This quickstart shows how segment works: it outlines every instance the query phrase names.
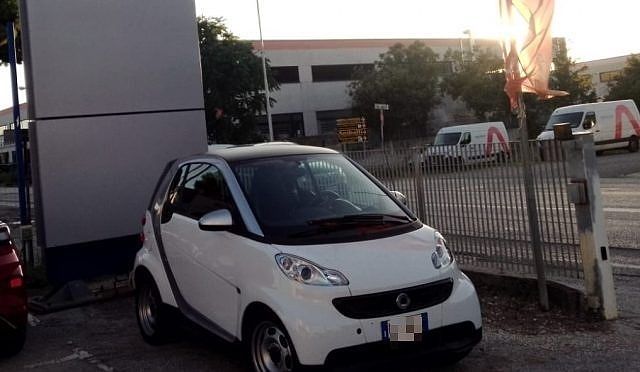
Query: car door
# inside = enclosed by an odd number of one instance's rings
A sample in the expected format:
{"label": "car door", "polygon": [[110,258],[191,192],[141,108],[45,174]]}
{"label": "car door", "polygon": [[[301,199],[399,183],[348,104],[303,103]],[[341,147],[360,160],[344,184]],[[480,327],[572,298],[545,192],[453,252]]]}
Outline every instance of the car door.
{"label": "car door", "polygon": [[161,235],[170,269],[177,284],[178,294],[187,304],[180,309],[192,318],[200,319],[202,315],[229,335],[235,334],[237,322],[239,297],[235,280],[232,276],[237,248],[234,244],[234,234],[228,231],[204,231],[199,228],[198,221],[206,213],[220,209],[229,209],[235,221],[240,221],[234,202],[220,167],[207,162],[195,162],[181,166],[172,182],[163,210],[161,222]]}

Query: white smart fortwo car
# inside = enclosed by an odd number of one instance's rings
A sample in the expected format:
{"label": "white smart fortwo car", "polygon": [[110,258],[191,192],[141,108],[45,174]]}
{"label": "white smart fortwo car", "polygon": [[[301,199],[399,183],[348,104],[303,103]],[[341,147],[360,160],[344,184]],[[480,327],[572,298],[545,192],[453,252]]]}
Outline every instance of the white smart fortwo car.
{"label": "white smart fortwo car", "polygon": [[368,358],[401,352],[433,353],[430,359],[453,363],[465,356],[482,337],[480,305],[473,284],[457,267],[443,237],[434,229],[425,225],[377,180],[348,158],[330,149],[273,143],[245,146],[216,146],[206,154],[176,160],[168,164],[158,183],[143,222],[143,246],[137,255],[132,276],[136,290],[136,313],[143,338],[152,344],[165,341],[172,323],[169,315],[178,311],[188,319],[228,341],[246,343],[256,371],[292,371],[303,365],[321,365],[363,354]]}

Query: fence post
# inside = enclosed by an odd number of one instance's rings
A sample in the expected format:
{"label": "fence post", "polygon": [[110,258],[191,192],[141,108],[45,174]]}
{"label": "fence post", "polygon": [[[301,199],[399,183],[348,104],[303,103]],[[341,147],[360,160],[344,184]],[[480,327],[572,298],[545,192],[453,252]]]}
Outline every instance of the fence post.
{"label": "fence post", "polygon": [[[424,179],[422,176],[422,171],[423,165],[421,164],[420,153],[419,151],[414,151],[413,159],[414,181],[414,185],[416,192],[418,208],[417,209],[418,216],[422,222],[426,220],[425,197],[425,190]],[[422,159],[426,163],[426,159]]]}
{"label": "fence post", "polygon": [[586,297],[588,308],[599,313],[606,319],[614,319],[618,316],[617,311],[616,298],[609,252],[608,239],[606,234],[599,175],[597,170],[593,134],[578,134],[573,139],[563,142],[563,146],[567,160],[567,173],[569,180],[567,188],[569,201],[575,205],[578,232],[584,272]]}

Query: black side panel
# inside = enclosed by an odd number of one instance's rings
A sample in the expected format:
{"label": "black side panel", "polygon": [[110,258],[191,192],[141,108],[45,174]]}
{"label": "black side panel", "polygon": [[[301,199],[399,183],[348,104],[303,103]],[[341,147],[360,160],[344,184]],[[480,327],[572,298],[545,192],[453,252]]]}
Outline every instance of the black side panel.
{"label": "black side panel", "polygon": [[140,243],[138,234],[102,240],[48,248],[45,249],[45,255],[48,278],[54,284],[62,284],[69,281],[81,279],[89,279],[104,275],[121,274],[127,274],[132,270],[135,256],[140,247]]}

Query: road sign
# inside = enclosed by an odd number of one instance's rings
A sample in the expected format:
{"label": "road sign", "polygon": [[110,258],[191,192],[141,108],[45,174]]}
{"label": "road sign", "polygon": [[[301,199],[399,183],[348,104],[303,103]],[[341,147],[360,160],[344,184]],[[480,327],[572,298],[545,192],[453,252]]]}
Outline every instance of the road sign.
{"label": "road sign", "polygon": [[367,128],[365,120],[363,117],[359,118],[352,118],[338,119],[336,128],[337,130],[338,139],[340,143],[352,143],[367,142]]}
{"label": "road sign", "polygon": [[387,104],[376,103],[375,105],[374,103],[374,109],[379,110],[389,110],[389,105]]}

